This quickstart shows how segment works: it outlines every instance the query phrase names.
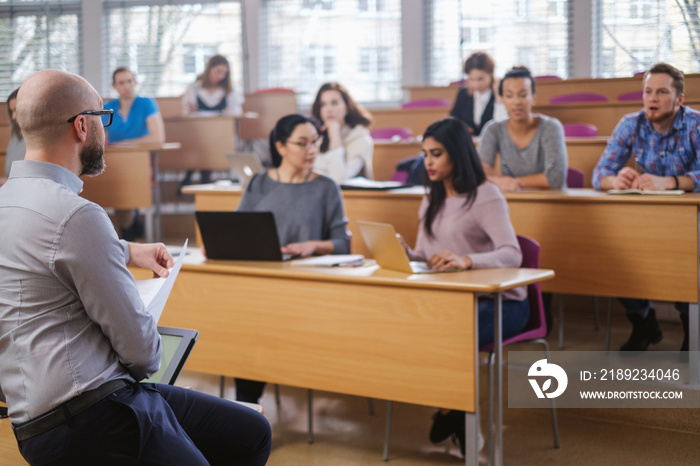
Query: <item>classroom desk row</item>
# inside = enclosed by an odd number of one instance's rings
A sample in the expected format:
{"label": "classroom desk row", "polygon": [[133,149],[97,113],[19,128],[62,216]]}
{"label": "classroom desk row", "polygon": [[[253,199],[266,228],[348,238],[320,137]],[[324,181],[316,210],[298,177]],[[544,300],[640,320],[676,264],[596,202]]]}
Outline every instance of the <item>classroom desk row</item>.
{"label": "classroom desk row", "polygon": [[[418,155],[422,152],[421,143],[417,141],[403,142],[375,141],[373,159],[374,179],[383,181],[390,180],[395,170],[396,164],[408,157],[413,157]],[[594,138],[566,138],[566,145],[569,167],[580,169],[584,174],[585,187],[592,187],[591,183],[592,173],[607,144],[608,138],[604,137]]]}
{"label": "classroom desk row", "polygon": [[[588,189],[571,189],[560,191],[526,191],[506,195],[515,232],[534,239],[541,244],[541,266],[556,271],[556,278],[542,284],[543,292],[595,296],[641,298],[664,301],[691,302],[691,349],[697,351],[700,345],[700,322],[697,309],[699,298],[699,219],[700,193],[690,193],[679,196],[614,196]],[[343,195],[352,238],[352,252],[371,256],[356,225],[356,219],[392,223],[408,244],[415,244],[418,222],[417,212],[423,195],[422,187],[388,191],[344,191]],[[187,192],[195,195],[197,210],[234,210],[240,201],[241,191],[236,187],[216,187],[210,185],[185,188]],[[698,381],[698,361],[691,368],[691,380]]]}
{"label": "classroom desk row", "polygon": [[[187,369],[210,374],[245,378],[320,390],[466,411],[469,443],[466,464],[476,466],[478,462],[478,361],[476,295],[483,293],[500,293],[508,289],[551,278],[552,270],[530,269],[492,269],[417,276],[382,269],[375,265],[356,268],[317,269],[296,267],[280,262],[262,262],[204,261],[201,254],[193,253],[186,258],[160,321],[164,325],[198,329],[200,336],[197,347],[188,360]],[[134,270],[136,278],[149,278],[148,271]],[[502,448],[496,448],[495,464],[502,463]],[[494,442],[501,445],[501,424]],[[501,386],[500,371],[496,371],[496,386]]]}

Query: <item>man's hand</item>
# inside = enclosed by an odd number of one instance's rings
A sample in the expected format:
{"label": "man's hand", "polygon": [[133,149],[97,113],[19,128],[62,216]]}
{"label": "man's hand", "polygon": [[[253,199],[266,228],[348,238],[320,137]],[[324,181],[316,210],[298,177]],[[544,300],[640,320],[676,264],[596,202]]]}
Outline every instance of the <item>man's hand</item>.
{"label": "man's hand", "polygon": [[145,244],[135,243],[129,243],[129,252],[130,258],[129,265],[137,267],[149,269],[154,272],[154,278],[161,277],[166,278],[169,273],[168,269],[174,267],[174,259],[162,243],[149,243]]}
{"label": "man's hand", "polygon": [[471,267],[472,263],[468,256],[459,256],[447,250],[444,250],[437,253],[430,258],[427,263],[429,267],[438,271],[446,271],[452,269],[468,270]]}
{"label": "man's hand", "polygon": [[623,167],[618,173],[615,177],[613,181],[613,189],[623,189],[638,188],[639,179],[640,174],[630,167]]}
{"label": "man's hand", "polygon": [[675,180],[671,177],[665,177],[648,174],[641,174],[638,179],[638,188],[645,190],[666,190],[675,188]]}

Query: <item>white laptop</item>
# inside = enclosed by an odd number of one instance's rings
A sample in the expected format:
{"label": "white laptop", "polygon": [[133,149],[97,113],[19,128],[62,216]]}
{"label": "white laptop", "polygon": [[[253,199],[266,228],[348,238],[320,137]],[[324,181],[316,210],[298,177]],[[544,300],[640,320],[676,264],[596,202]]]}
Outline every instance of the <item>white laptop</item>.
{"label": "white laptop", "polygon": [[417,274],[424,273],[437,273],[437,271],[428,267],[425,262],[410,261],[408,256],[397,236],[396,232],[393,225],[384,223],[361,221],[357,220],[357,224],[361,234],[366,244],[377,263],[380,267],[401,272]]}
{"label": "white laptop", "polygon": [[228,153],[226,154],[229,160],[231,169],[243,188],[245,188],[252,177],[257,173],[263,170],[263,166],[257,155],[255,153],[245,152],[239,153]]}

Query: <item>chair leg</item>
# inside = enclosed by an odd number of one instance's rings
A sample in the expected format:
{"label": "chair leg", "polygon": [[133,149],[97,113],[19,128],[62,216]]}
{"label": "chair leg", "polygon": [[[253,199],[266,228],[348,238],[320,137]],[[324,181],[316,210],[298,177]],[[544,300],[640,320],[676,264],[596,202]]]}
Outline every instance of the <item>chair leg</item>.
{"label": "chair leg", "polygon": [[489,449],[489,463],[495,456],[495,444],[494,440],[495,436],[494,413],[494,402],[492,390],[493,390],[495,373],[494,372],[495,352],[491,351],[488,360],[488,429]]}
{"label": "chair leg", "polygon": [[374,415],[375,414],[374,401],[371,397],[367,399],[368,403],[368,410],[370,415]]}
{"label": "chair leg", "polygon": [[310,445],[314,443],[313,420],[313,390],[308,388],[308,436],[307,441]]}
{"label": "chair leg", "polygon": [[274,384],[274,389],[275,401],[278,412],[279,412],[280,404],[280,393],[279,384]]}
{"label": "chair leg", "polygon": [[594,313],[594,327],[595,331],[599,331],[599,304],[598,297],[593,297]]}
{"label": "chair leg", "polygon": [[389,461],[389,453],[391,433],[391,423],[392,417],[393,403],[390,399],[387,403],[386,421],[385,428],[385,436],[383,450],[383,461],[385,462]]}
{"label": "chair leg", "polygon": [[[558,423],[556,413],[555,399],[550,398],[550,408],[552,424],[553,435],[554,441],[554,448],[556,449],[560,448],[559,434],[558,429]],[[539,339],[534,341],[543,345],[546,359],[549,360],[550,358],[549,350],[549,346],[546,340],[542,339]]]}
{"label": "chair leg", "polygon": [[612,303],[612,298],[607,298],[608,307],[607,314],[607,318],[606,341],[606,351],[608,352],[610,351],[611,339],[611,325]]}
{"label": "chair leg", "polygon": [[563,349],[564,345],[564,318],[563,303],[563,299],[562,295],[559,295],[559,349]]}

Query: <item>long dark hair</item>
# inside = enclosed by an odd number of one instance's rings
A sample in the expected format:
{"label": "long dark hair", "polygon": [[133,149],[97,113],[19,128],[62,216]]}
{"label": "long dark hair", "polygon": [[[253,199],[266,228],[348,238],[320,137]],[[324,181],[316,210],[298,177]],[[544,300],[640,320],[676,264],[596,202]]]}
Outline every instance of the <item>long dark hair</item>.
{"label": "long dark hair", "polygon": [[316,124],[311,118],[298,114],[291,114],[280,118],[271,132],[269,138],[270,151],[272,162],[274,167],[279,167],[282,161],[282,157],[276,147],[276,143],[279,142],[285,144],[298,125],[309,123],[318,129]]}
{"label": "long dark hair", "polygon": [[[371,114],[361,105],[354,101],[345,87],[336,82],[330,82],[322,85],[317,93],[315,100],[312,106],[312,114],[322,125],[323,123],[320,115],[321,101],[321,97],[324,92],[332,90],[338,91],[342,97],[346,106],[347,112],[345,116],[345,124],[352,128],[358,125],[369,126],[372,121]],[[324,138],[319,151],[326,152],[330,143],[325,130],[322,135]]]}
{"label": "long dark hair", "polygon": [[[478,188],[486,179],[480,159],[473,143],[471,135],[465,123],[453,117],[449,117],[431,124],[424,133],[423,140],[431,138],[443,145],[453,165],[453,177],[452,181],[454,189],[460,194],[467,193],[466,205],[470,206],[476,198]],[[430,237],[434,236],[432,230],[432,223],[445,202],[446,192],[444,185],[441,181],[432,182],[427,175],[424,175],[424,185],[430,189],[428,196],[429,203],[424,220],[424,227],[426,232]]]}
{"label": "long dark hair", "polygon": [[11,130],[11,134],[18,138],[20,140],[24,139],[20,128],[16,120],[12,119],[12,112],[10,109],[10,100],[16,100],[19,89],[18,88],[11,92],[6,101],[7,108],[10,119]]}

